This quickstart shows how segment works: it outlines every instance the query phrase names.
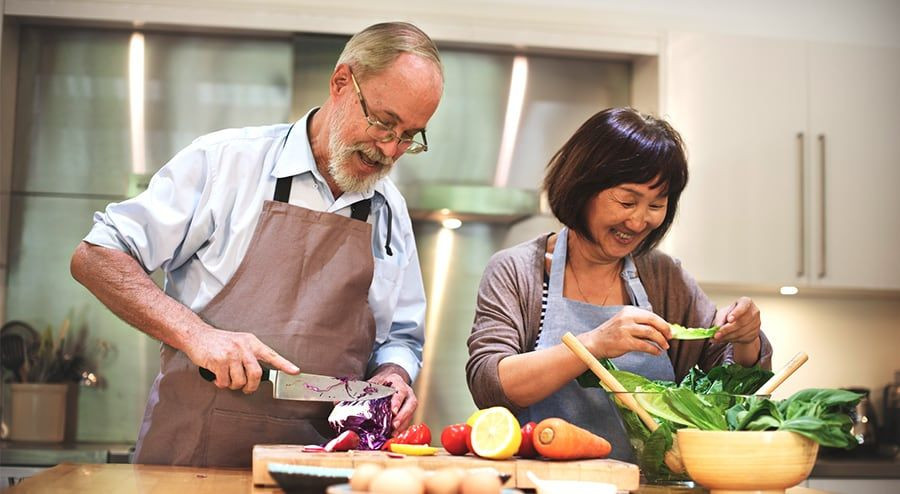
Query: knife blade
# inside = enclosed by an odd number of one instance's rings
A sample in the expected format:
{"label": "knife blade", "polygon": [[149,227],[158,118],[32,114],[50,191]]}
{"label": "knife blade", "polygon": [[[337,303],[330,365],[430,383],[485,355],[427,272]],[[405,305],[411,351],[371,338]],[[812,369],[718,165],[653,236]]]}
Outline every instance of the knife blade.
{"label": "knife blade", "polygon": [[[360,380],[354,380],[307,373],[293,375],[273,369],[262,368],[261,382],[267,380],[273,382],[273,398],[278,399],[305,401],[355,401],[370,400],[389,396],[397,391],[393,388]],[[215,374],[207,369],[200,367],[199,371],[201,376],[208,381],[216,380]]]}

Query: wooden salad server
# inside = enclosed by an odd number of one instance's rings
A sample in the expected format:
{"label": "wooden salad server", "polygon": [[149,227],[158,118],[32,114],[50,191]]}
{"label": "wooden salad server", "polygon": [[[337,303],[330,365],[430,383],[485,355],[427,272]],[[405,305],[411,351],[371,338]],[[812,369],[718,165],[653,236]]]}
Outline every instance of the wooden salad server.
{"label": "wooden salad server", "polygon": [[808,360],[808,355],[804,352],[801,351],[796,354],[788,363],[777,372],[753,394],[760,395],[769,395],[799,368]]}
{"label": "wooden salad server", "polygon": [[[590,353],[587,349],[571,332],[566,332],[562,338],[563,342],[578,358],[582,360],[599,379],[604,386],[611,391],[620,393],[617,396],[624,405],[636,414],[651,432],[655,431],[659,426],[653,418],[634,398],[608,370],[603,367],[599,360]],[[674,473],[681,473],[685,471],[677,441],[677,436],[673,434],[673,443],[671,449],[666,452],[664,460],[667,467]]]}

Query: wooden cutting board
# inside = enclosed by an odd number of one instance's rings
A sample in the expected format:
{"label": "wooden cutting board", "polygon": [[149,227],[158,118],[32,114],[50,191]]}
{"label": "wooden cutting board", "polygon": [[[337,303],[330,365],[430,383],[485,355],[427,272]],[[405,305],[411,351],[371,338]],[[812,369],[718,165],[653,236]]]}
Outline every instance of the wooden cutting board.
{"label": "wooden cutting board", "polygon": [[614,483],[619,491],[633,491],[639,488],[639,470],[636,465],[616,460],[602,459],[567,461],[557,461],[530,459],[488,460],[471,455],[451,456],[442,449],[434,456],[405,456],[401,458],[390,457],[384,452],[360,451],[338,452],[302,452],[303,446],[295,445],[256,445],[253,450],[252,477],[255,485],[277,485],[268,472],[268,464],[273,463],[342,468],[352,468],[363,463],[375,463],[387,466],[417,466],[426,470],[434,470],[449,466],[464,468],[492,467],[511,476],[505,487],[533,488],[534,484],[525,475],[530,470],[543,480],[581,480]]}

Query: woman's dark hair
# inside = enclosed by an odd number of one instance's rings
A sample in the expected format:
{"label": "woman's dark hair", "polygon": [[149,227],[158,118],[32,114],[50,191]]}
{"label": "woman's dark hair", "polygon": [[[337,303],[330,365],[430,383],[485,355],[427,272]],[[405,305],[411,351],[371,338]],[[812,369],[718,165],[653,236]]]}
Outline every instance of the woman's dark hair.
{"label": "woman's dark hair", "polygon": [[644,184],[653,180],[652,188],[662,187],[664,195],[669,198],[665,220],[643,240],[634,252],[635,256],[648,252],[658,245],[670,228],[675,216],[680,195],[688,180],[687,164],[682,138],[668,122],[642,114],[631,108],[612,108],[601,111],[589,118],[550,160],[543,184],[553,214],[565,225],[584,237],[594,241],[587,224],[587,204],[601,191],[626,183]]}

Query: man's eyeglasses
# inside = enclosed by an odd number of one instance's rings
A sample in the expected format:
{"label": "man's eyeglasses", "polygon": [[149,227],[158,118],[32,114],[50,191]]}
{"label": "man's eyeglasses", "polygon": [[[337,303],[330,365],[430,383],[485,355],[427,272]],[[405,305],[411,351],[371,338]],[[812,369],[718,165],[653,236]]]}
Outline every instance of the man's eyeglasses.
{"label": "man's eyeglasses", "polygon": [[386,143],[399,140],[399,146],[407,146],[405,153],[410,154],[415,154],[427,151],[428,149],[427,141],[424,130],[419,132],[422,142],[419,142],[412,137],[399,136],[393,129],[393,125],[388,125],[383,123],[371,116],[368,111],[367,105],[354,75],[350,72],[352,81],[363,112],[368,124],[367,133],[370,137],[379,142]]}

